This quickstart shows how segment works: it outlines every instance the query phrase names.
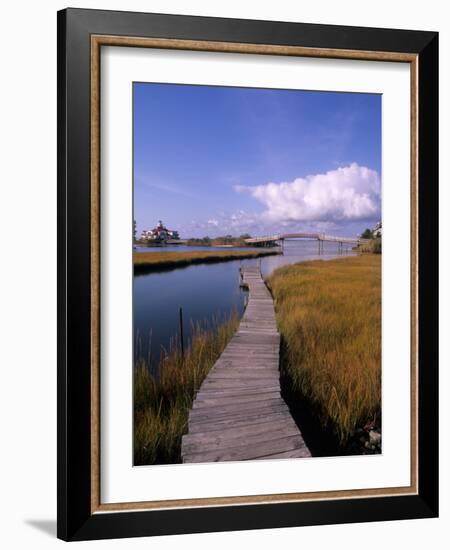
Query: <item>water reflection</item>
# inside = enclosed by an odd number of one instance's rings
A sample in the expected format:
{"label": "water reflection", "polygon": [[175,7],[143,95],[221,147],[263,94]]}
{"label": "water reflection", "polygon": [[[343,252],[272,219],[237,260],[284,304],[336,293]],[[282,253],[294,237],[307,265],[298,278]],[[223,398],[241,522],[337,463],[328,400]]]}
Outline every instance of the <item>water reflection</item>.
{"label": "water reflection", "polygon": [[218,246],[196,246],[176,245],[158,246],[154,246],[134,245],[134,252],[141,252],[145,253],[152,252],[188,252],[203,251],[201,252],[215,251],[240,250],[248,251],[248,247],[240,247]]}
{"label": "water reflection", "polygon": [[[183,326],[186,343],[191,335],[192,322],[205,324],[226,319],[235,311],[242,316],[245,300],[245,291],[240,287],[239,266],[260,264],[263,275],[268,276],[272,271],[280,266],[315,259],[332,259],[339,256],[336,243],[324,243],[324,253],[319,256],[317,241],[285,241],[283,255],[254,259],[236,260],[214,264],[203,264],[193,265],[170,271],[148,273],[134,277],[134,317],[135,357],[145,357],[150,359],[151,368],[155,373],[159,360],[161,348],[169,349],[171,341],[178,337],[179,329],[179,307],[183,308]],[[145,247],[146,251],[154,250],[158,251],[187,249],[191,251],[195,249],[205,250],[205,247],[185,247],[178,245],[173,247],[159,247],[151,249]],[[354,254],[350,249],[346,253]]]}

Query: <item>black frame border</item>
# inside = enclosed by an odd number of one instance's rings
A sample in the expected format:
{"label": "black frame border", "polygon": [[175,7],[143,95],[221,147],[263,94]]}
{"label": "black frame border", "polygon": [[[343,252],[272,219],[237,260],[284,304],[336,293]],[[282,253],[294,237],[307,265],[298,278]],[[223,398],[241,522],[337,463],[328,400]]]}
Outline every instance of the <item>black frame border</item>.
{"label": "black frame border", "polygon": [[[438,513],[438,33],[432,32],[170,15],[79,9],[71,8],[58,12],[58,152],[58,383],[58,511],[57,536],[64,540],[80,540],[267,528],[436,517]],[[91,514],[91,391],[90,264],[90,39],[92,34],[179,39],[337,49],[410,53],[418,55],[418,218],[419,262],[418,303],[419,392],[418,441],[419,495],[223,506]]]}

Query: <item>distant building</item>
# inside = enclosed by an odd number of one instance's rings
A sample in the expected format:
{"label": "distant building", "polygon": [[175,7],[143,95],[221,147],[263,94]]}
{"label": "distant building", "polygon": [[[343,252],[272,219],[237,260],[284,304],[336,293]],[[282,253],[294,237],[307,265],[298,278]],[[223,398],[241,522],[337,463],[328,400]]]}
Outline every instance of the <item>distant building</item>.
{"label": "distant building", "polygon": [[382,234],[382,221],[378,222],[372,230],[372,234],[374,238],[381,238]]}
{"label": "distant building", "polygon": [[164,226],[161,220],[160,220],[157,226],[150,230],[143,230],[141,234],[141,240],[147,241],[164,242],[168,240],[179,240],[180,238],[178,232],[174,230],[170,230]]}

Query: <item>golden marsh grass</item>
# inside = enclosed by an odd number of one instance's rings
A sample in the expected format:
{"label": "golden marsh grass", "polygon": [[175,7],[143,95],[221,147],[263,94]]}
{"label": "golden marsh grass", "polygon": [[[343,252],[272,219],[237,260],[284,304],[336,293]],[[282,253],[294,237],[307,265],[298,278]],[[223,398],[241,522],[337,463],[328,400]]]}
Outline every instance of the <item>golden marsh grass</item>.
{"label": "golden marsh grass", "polygon": [[138,252],[133,254],[133,261],[135,269],[152,270],[175,267],[185,266],[193,264],[206,263],[214,263],[239,259],[245,259],[256,258],[280,253],[279,249],[272,248],[272,249],[227,250],[219,251],[188,251],[176,252],[172,251],[164,252]]}
{"label": "golden marsh grass", "polygon": [[357,429],[373,419],[379,419],[381,412],[381,255],[367,255],[329,261],[313,261],[280,268],[267,280],[274,297],[278,325],[286,348],[286,374],[293,390],[303,399],[307,399],[319,412],[321,424],[332,428],[343,445]]}
{"label": "golden marsh grass", "polygon": [[175,463],[181,461],[181,438],[187,428],[188,414],[196,393],[204,379],[235,332],[239,324],[239,317],[236,313],[228,320],[209,329],[198,325],[194,327],[192,339],[183,359],[179,344],[175,341],[169,351],[161,353],[158,377],[153,376],[145,359],[141,359],[136,362],[134,374],[134,465],[162,463]]}

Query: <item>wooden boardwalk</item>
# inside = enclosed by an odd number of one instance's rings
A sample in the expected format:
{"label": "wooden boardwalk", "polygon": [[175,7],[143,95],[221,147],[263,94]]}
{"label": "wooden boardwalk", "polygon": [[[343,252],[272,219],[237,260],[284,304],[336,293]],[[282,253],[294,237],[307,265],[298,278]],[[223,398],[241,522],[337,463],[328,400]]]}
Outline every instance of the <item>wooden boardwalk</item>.
{"label": "wooden boardwalk", "polygon": [[280,336],[277,330],[273,301],[257,267],[246,267],[241,269],[243,282],[249,289],[248,303],[239,328],[204,381],[197,394],[189,415],[188,433],[182,438],[182,457],[184,463],[309,457],[310,453],[290,412],[280,393],[279,368],[279,356]]}

